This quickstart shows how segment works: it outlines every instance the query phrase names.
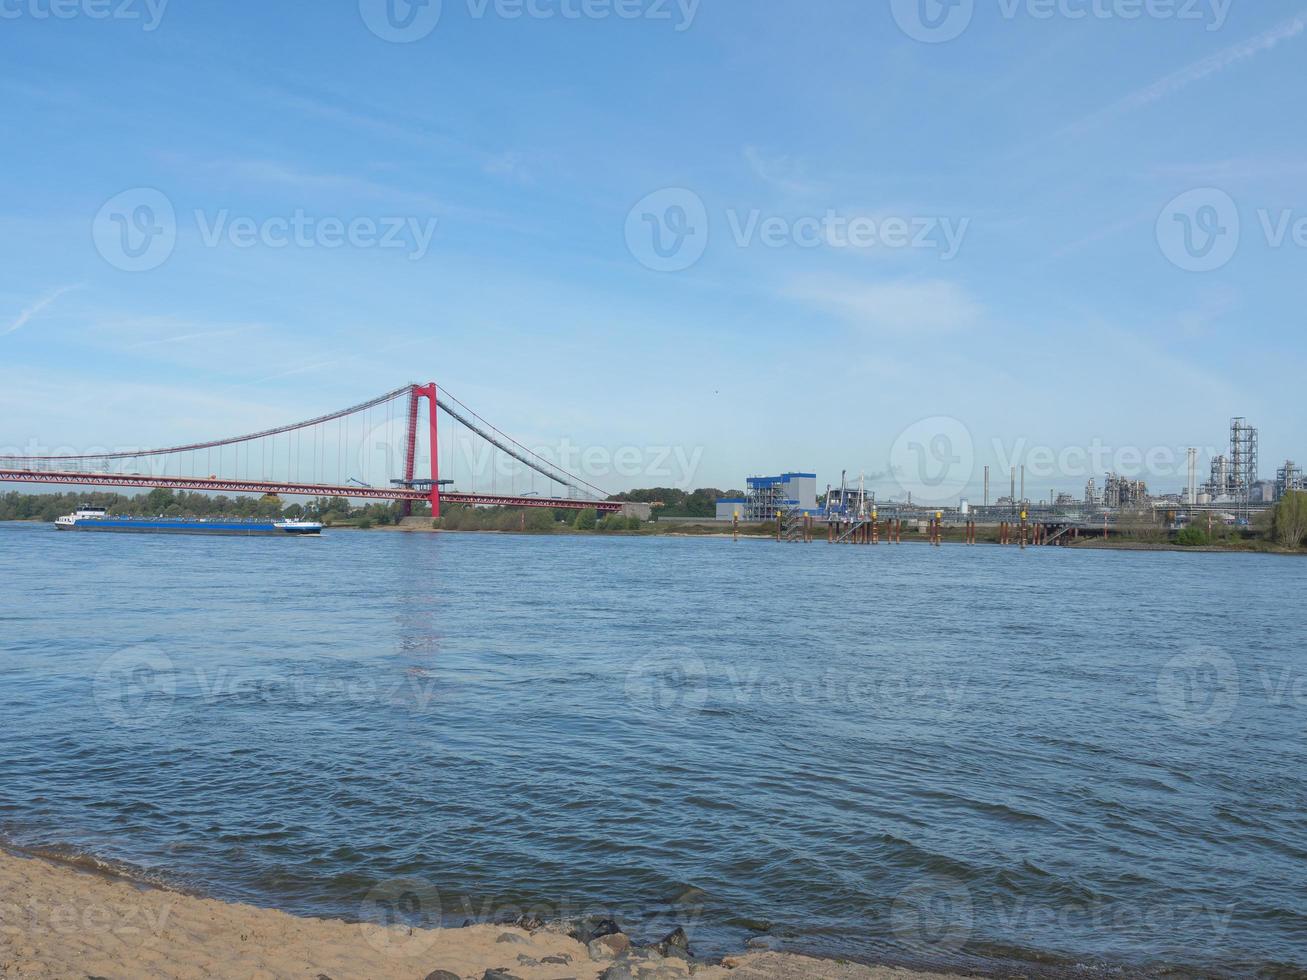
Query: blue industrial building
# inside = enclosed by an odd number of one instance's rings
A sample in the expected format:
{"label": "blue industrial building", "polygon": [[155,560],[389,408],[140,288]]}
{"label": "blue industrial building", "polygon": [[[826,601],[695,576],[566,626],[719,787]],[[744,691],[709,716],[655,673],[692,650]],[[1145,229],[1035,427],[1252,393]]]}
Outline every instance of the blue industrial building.
{"label": "blue industrial building", "polygon": [[716,515],[719,520],[730,520],[737,516],[743,521],[764,521],[774,519],[778,510],[797,510],[801,513],[819,515],[816,494],[816,475],[812,473],[785,473],[778,476],[748,477],[746,498],[726,498],[717,500]]}

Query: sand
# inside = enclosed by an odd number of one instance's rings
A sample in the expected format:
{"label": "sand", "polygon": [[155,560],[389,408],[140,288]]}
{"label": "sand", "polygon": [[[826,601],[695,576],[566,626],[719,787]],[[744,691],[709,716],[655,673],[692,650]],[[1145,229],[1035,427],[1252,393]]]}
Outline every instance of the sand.
{"label": "sand", "polygon": [[[306,978],[310,980],[423,980],[437,970],[480,980],[487,970],[502,968],[520,980],[598,979],[613,961],[594,961],[581,943],[556,932],[487,925],[441,930],[384,929],[378,926],[296,917],[277,911],[199,898],[91,873],[42,860],[0,853],[0,976],[10,980],[33,978],[242,978]],[[822,961],[761,951],[696,968],[695,978],[747,980],[928,980],[927,974]],[[632,969],[634,980],[668,980],[689,975],[685,962],[669,958]],[[561,962],[543,963],[545,957],[557,957]]]}

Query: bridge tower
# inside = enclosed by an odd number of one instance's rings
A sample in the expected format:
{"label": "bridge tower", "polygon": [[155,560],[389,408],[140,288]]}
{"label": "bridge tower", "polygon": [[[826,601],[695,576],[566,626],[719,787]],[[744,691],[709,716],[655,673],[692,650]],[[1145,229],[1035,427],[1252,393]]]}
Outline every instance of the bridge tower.
{"label": "bridge tower", "polygon": [[[433,519],[440,517],[438,447],[438,396],[435,381],[424,385],[413,385],[409,391],[405,454],[404,482],[408,487],[414,484],[420,401],[425,398],[428,404],[429,426],[430,474],[429,498]],[[404,503],[404,516],[411,514],[411,500]]]}

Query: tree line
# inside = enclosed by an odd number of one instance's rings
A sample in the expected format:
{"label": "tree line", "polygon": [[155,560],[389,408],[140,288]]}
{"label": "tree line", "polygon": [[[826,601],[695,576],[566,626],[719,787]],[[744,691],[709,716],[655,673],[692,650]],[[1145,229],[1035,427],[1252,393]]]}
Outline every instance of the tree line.
{"label": "tree line", "polygon": [[[367,520],[374,524],[395,523],[402,514],[399,502],[377,502],[356,506],[344,497],[322,497],[287,505],[276,496],[263,497],[214,495],[157,488],[144,494],[126,495],[109,492],[76,492],[48,494],[23,494],[13,491],[0,496],[0,521],[38,520],[52,522],[58,517],[85,508],[103,508],[112,516],[155,517],[312,518],[327,524]],[[429,506],[421,502],[414,507],[414,515],[430,514]]]}
{"label": "tree line", "polygon": [[660,515],[672,517],[693,517],[708,518],[715,517],[717,500],[721,498],[742,498],[746,494],[740,490],[722,490],[715,488],[703,488],[690,491],[673,488],[658,487],[634,490],[610,496],[608,500],[654,504],[654,519]]}

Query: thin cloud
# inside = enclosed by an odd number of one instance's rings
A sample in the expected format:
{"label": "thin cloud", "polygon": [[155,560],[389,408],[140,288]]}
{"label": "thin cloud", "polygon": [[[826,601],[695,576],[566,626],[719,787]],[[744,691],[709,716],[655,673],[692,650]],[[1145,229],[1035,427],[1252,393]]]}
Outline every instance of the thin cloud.
{"label": "thin cloud", "polygon": [[1178,93],[1193,84],[1239,63],[1271,50],[1283,42],[1300,36],[1307,28],[1307,10],[1262,33],[1183,68],[1081,120],[1062,129],[1063,135],[1077,135]]}
{"label": "thin cloud", "polygon": [[22,328],[29,322],[62,296],[72,291],[82,288],[84,284],[70,284],[58,288],[42,296],[20,311],[17,317],[4,329],[0,331],[0,336],[11,334]]}
{"label": "thin cloud", "polygon": [[252,325],[235,328],[196,332],[176,335],[141,341],[128,345],[126,349],[138,349],[156,346],[187,342],[195,340],[215,338],[242,334],[259,328]]}
{"label": "thin cloud", "polygon": [[981,318],[982,308],[962,286],[946,280],[900,281],[868,283],[821,277],[800,280],[785,291],[787,297],[804,303],[843,319],[856,328],[879,334],[907,335],[920,334],[940,334],[963,330],[975,324]]}
{"label": "thin cloud", "polygon": [[743,156],[751,170],[758,179],[789,194],[803,195],[812,194],[820,189],[819,185],[798,176],[799,167],[787,156],[768,158],[756,147],[750,145],[743,148]]}

